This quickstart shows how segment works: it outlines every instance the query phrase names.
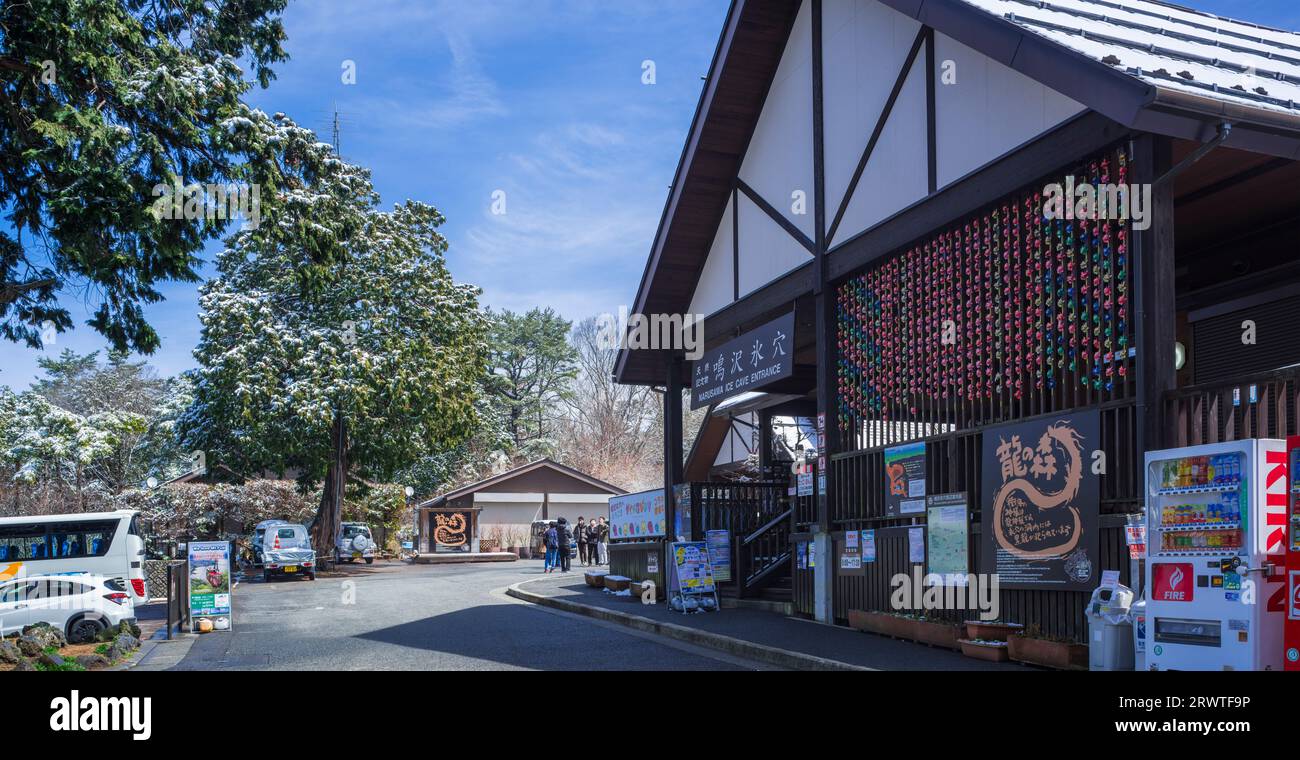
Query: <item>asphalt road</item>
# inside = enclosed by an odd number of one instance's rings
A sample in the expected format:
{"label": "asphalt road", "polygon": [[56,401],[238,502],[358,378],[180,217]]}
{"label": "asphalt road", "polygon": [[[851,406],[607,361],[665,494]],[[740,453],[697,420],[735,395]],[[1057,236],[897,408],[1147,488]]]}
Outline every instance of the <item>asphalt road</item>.
{"label": "asphalt road", "polygon": [[313,582],[301,578],[263,583],[259,576],[236,587],[233,630],[199,636],[175,670],[711,670],[758,669],[762,667],[729,656],[519,601],[504,595],[505,586],[540,576],[540,561],[522,561],[517,563],[481,565],[382,565],[349,567],[347,577],[321,577]]}

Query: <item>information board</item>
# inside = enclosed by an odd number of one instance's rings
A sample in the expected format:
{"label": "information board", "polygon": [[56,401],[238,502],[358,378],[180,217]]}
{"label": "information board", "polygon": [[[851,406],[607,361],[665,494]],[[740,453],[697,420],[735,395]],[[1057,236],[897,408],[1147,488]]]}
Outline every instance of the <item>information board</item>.
{"label": "information board", "polygon": [[229,630],[232,626],[231,616],[232,604],[230,565],[231,552],[229,542],[219,541],[194,541],[189,543],[187,551],[188,581],[188,590],[191,624],[196,627],[201,619],[210,619],[215,630]]}
{"label": "information board", "polygon": [[965,493],[935,494],[927,498],[927,573],[941,576],[944,586],[966,586],[969,574],[969,517],[968,500]]}
{"label": "information board", "polygon": [[732,581],[731,538],[729,530],[721,529],[705,531],[705,542],[708,548],[713,571],[714,580],[719,583]]}
{"label": "information board", "polygon": [[626,539],[660,537],[665,536],[665,501],[663,488],[643,492],[610,497],[609,501],[610,539]]}
{"label": "information board", "polygon": [[926,456],[924,443],[916,443],[885,449],[884,453],[885,467],[885,510],[887,515],[892,516],[923,513],[925,509],[926,487]]}

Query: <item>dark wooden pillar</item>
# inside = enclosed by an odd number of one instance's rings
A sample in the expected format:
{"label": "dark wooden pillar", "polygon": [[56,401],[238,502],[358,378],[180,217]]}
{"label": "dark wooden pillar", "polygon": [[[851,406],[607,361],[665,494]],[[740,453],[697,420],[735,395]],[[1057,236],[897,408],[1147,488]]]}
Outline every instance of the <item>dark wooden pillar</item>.
{"label": "dark wooden pillar", "polygon": [[759,468],[763,478],[767,480],[772,462],[772,426],[773,414],[768,410],[764,409],[757,412],[758,457]]}
{"label": "dark wooden pillar", "polygon": [[1137,300],[1135,332],[1136,341],[1137,431],[1136,455],[1140,463],[1144,452],[1168,446],[1163,394],[1176,386],[1174,346],[1176,341],[1174,203],[1172,181],[1156,182],[1172,166],[1172,148],[1170,138],[1146,134],[1133,139],[1131,151],[1134,168],[1130,183],[1138,187],[1152,185],[1152,207],[1149,214],[1151,224],[1147,230],[1133,230],[1134,289]]}
{"label": "dark wooden pillar", "polygon": [[673,490],[674,485],[681,482],[683,477],[683,456],[682,403],[684,359],[675,356],[669,364],[664,401],[664,464],[665,536],[667,541],[675,540],[674,528],[676,511]]}

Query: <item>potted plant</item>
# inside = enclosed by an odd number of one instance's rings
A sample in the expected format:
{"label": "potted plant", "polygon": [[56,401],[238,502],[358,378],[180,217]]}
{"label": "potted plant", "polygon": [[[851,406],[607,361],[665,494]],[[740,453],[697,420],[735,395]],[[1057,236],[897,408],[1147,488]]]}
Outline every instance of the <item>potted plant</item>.
{"label": "potted plant", "polygon": [[1009,635],[1022,631],[1024,627],[1022,624],[996,621],[984,621],[976,619],[965,621],[965,630],[967,639],[975,639],[995,641],[1007,641]]}
{"label": "potted plant", "polygon": [[956,650],[960,648],[959,640],[961,633],[961,626],[928,612],[924,615],[913,619],[913,638],[916,642],[927,644],[931,646]]}
{"label": "potted plant", "polygon": [[1008,660],[1008,642],[1000,640],[974,639],[964,638],[959,640],[961,650],[964,655],[977,659],[992,662],[1004,662]]}
{"label": "potted plant", "polygon": [[912,639],[912,621],[907,617],[891,612],[856,610],[849,610],[848,617],[850,628],[895,638]]}
{"label": "potted plant", "polygon": [[1008,639],[1008,653],[1011,659],[1020,662],[1065,670],[1082,670],[1088,667],[1088,645],[1073,642],[1066,639],[1045,634],[1036,623],[1020,632],[1010,635]]}
{"label": "potted plant", "polygon": [[486,538],[480,540],[480,551],[485,552],[501,552],[505,551],[504,540],[504,529],[499,525],[493,525],[489,530]]}

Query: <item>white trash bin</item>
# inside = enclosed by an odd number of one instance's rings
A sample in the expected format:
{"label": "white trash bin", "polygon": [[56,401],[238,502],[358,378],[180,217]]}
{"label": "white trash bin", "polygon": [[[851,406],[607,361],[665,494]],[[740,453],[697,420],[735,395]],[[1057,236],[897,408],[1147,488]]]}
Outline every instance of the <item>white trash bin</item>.
{"label": "white trash bin", "polygon": [[1091,671],[1117,671],[1134,669],[1134,650],[1133,629],[1130,613],[1134,595],[1130,588],[1117,584],[1113,586],[1101,586],[1094,590],[1086,611],[1089,623],[1089,665]]}

